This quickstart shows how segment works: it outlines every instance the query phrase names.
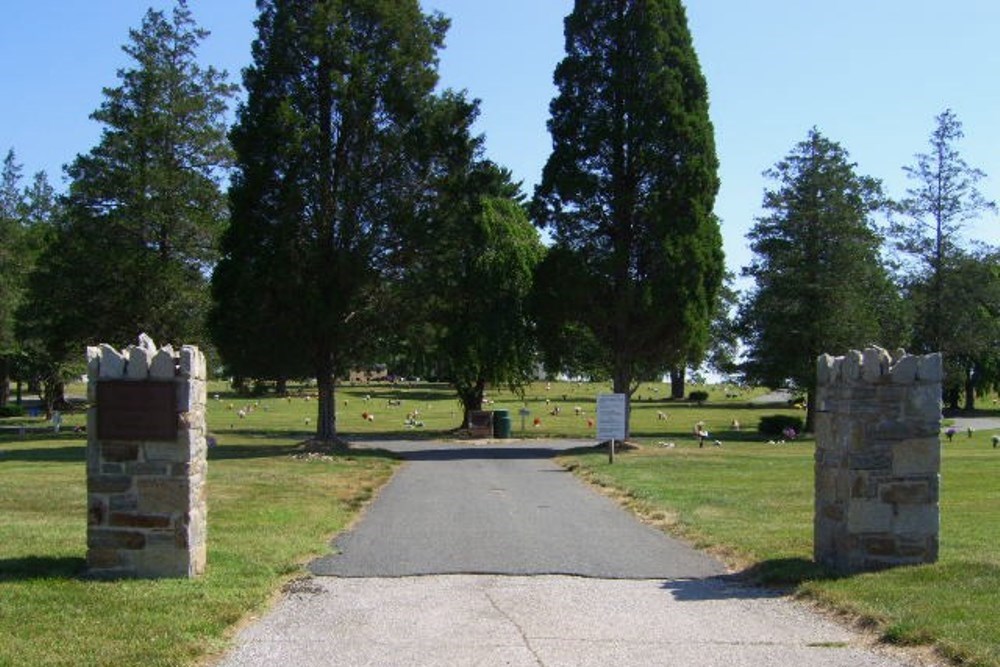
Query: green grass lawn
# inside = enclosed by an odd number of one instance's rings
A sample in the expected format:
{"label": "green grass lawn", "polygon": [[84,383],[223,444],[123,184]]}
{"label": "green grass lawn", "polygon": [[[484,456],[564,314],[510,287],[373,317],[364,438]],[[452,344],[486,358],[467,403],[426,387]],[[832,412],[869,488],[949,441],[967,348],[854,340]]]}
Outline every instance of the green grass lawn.
{"label": "green grass lawn", "polygon": [[[208,566],[206,576],[196,580],[92,582],[81,578],[86,550],[84,444],[77,434],[33,435],[24,441],[5,433],[0,440],[0,665],[188,665],[223,647],[234,626],[252,612],[262,610],[282,584],[300,573],[306,559],[327,552],[329,538],[351,522],[360,507],[389,476],[394,466],[392,458],[362,451],[327,459],[297,460],[289,455],[301,436],[277,433],[268,428],[221,434],[209,457],[209,488]],[[69,428],[83,420],[80,414],[67,417]]]}
{"label": "green grass lawn", "polygon": [[840,578],[828,577],[812,563],[813,440],[802,440],[783,445],[731,440],[719,448],[699,449],[689,440],[672,449],[649,447],[619,457],[612,466],[604,453],[581,453],[563,458],[564,463],[595,483],[608,488],[639,513],[669,525],[672,531],[725,558],[732,566],[763,582],[792,585],[797,593],[854,616],[878,630],[885,640],[902,644],[932,644],[945,655],[967,665],[996,667],[1000,662],[1000,509],[1000,450],[992,448],[988,431],[967,438],[963,435],[943,446],[940,561],[936,564]]}
{"label": "green grass lawn", "polygon": [[[342,529],[393,470],[390,458],[357,452],[330,460],[303,461],[290,458],[292,447],[315,431],[315,390],[296,388],[291,398],[238,398],[216,383],[209,391],[209,427],[219,443],[209,460],[209,570],[200,580],[91,582],[79,578],[85,552],[85,486],[82,440],[67,431],[84,422],[81,414],[67,415],[62,435],[35,433],[22,442],[13,432],[0,432],[0,655],[0,664],[191,664],[222,647],[234,624],[263,608],[285,581],[301,572],[301,563],[326,549],[329,536]],[[751,407],[749,400],[760,390],[726,398],[723,388],[713,388],[705,406],[665,399],[669,385],[646,385],[637,390],[632,416],[632,438],[643,448],[623,454],[609,467],[606,454],[581,450],[563,459],[564,464],[617,495],[638,513],[764,580],[792,585],[802,594],[871,622],[891,642],[932,644],[968,665],[1000,666],[1000,637],[995,609],[1000,608],[1000,450],[992,449],[987,431],[946,444],[943,467],[941,561],[934,565],[835,579],[825,577],[812,563],[812,440],[773,445],[756,434],[757,421],[766,414],[804,414],[788,406]],[[463,416],[454,395],[439,385],[339,387],[338,428],[347,438],[449,437]],[[492,407],[512,411],[515,437],[594,438],[595,394],[610,387],[571,383],[541,383],[528,388],[523,399],[504,391],[491,392]],[[699,421],[723,447],[699,449],[692,430]],[[407,427],[405,418],[416,410],[422,427]],[[40,419],[0,421],[42,426]],[[521,429],[520,408],[531,411]]]}

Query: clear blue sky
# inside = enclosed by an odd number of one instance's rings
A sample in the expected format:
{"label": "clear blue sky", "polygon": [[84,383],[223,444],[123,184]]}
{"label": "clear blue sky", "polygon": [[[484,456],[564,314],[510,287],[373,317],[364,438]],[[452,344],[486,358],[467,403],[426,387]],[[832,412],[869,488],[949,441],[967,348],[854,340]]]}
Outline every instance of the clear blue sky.
{"label": "clear blue sky", "polygon": [[[710,91],[722,185],[715,209],[722,219],[728,265],[736,271],[750,259],[744,236],[759,213],[765,181],[760,174],[784,156],[813,126],[848,149],[862,173],[882,179],[890,195],[901,196],[908,183],[900,169],[926,148],[935,115],[951,107],[965,126],[964,157],[990,175],[983,188],[990,199],[1000,199],[1000,4],[993,0],[842,0],[822,3],[805,0],[690,0],[686,3],[691,32]],[[55,184],[61,183],[61,167],[96,144],[101,128],[87,117],[102,101],[101,87],[116,85],[115,70],[127,62],[120,48],[149,6],[171,7],[171,1],[109,0],[4,0],[0,12],[0,152],[13,147],[28,174],[43,168]],[[440,66],[442,85],[465,90],[483,101],[479,130],[487,135],[487,156],[513,170],[530,194],[550,149],[546,127],[553,69],[563,52],[562,19],[572,9],[572,0],[421,0],[425,10],[438,9],[453,20]],[[197,22],[212,32],[202,49],[202,61],[229,71],[235,81],[248,60],[256,12],[253,0],[189,0]],[[991,217],[969,230],[969,237],[1000,244],[1000,220]]]}

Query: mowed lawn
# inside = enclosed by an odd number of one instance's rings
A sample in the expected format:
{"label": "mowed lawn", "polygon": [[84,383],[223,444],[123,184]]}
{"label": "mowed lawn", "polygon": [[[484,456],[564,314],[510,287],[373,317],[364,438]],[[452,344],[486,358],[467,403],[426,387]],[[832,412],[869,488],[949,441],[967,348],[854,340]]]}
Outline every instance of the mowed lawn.
{"label": "mowed lawn", "polygon": [[218,444],[209,454],[208,574],[197,580],[142,580],[101,582],[82,579],[86,553],[86,515],[85,444],[79,435],[65,432],[84,422],[80,414],[69,415],[59,436],[37,433],[24,440],[8,432],[0,433],[0,665],[101,665],[190,665],[223,648],[236,624],[265,608],[284,584],[303,573],[302,565],[312,557],[327,553],[330,538],[349,524],[363,505],[390,476],[396,461],[378,453],[355,452],[337,457],[293,459],[294,447],[307,433],[284,433],[258,418],[256,428],[217,434]]}
{"label": "mowed lawn", "polygon": [[[80,578],[86,542],[83,443],[78,434],[35,434],[23,441],[8,431],[0,437],[0,664],[148,665],[191,664],[222,648],[234,625],[263,609],[285,582],[302,573],[302,564],[326,549],[330,537],[348,524],[362,505],[392,473],[392,458],[358,451],[331,459],[293,459],[293,447],[315,428],[316,400],[310,388],[295,388],[291,397],[235,397],[220,384],[209,389],[209,426],[219,443],[209,460],[209,572],[201,580],[92,582]],[[812,564],[812,440],[771,444],[756,434],[757,421],[766,414],[804,414],[786,405],[753,406],[748,401],[761,393],[713,388],[705,406],[665,399],[669,385],[645,385],[637,391],[632,418],[632,436],[643,448],[623,454],[609,467],[606,453],[582,450],[563,459],[564,464],[615,494],[647,519],[723,557],[734,567],[767,582],[783,584],[868,622],[892,642],[934,644],[948,655],[972,665],[1000,666],[997,614],[1000,603],[1000,451],[992,448],[987,431],[945,445],[942,502],[942,559],[936,565],[837,579],[825,578]],[[450,437],[462,416],[454,395],[441,385],[375,385],[338,388],[338,429],[354,439]],[[490,408],[507,409],[514,418],[514,447],[522,438],[555,437],[593,439],[595,394],[611,390],[606,384],[540,383],[527,389],[524,401],[508,392],[492,391]],[[699,421],[722,446],[699,448],[692,432]],[[69,415],[63,429],[82,423],[82,415]]]}

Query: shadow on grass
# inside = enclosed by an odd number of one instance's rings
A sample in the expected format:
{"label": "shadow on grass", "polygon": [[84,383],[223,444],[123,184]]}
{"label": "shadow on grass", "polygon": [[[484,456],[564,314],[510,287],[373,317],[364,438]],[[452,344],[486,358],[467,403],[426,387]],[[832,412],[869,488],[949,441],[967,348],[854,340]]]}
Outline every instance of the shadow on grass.
{"label": "shadow on grass", "polygon": [[78,557],[43,557],[32,556],[19,558],[0,559],[0,582],[9,581],[22,581],[44,579],[81,579],[85,573],[86,567],[86,559]]}
{"label": "shadow on grass", "polygon": [[[0,454],[0,464],[6,461],[29,462],[83,462],[86,457],[86,446],[83,442],[74,446],[30,448],[21,448],[10,450],[3,450]],[[21,443],[26,441],[15,441]]]}

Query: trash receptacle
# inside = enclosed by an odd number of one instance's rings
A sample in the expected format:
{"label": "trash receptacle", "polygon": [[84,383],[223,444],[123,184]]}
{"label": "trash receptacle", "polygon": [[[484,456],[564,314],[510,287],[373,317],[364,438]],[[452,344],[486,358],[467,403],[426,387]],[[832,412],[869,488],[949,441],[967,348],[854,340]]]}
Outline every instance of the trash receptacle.
{"label": "trash receptacle", "polygon": [[497,409],[493,411],[493,434],[495,438],[503,439],[507,439],[511,437],[512,427],[512,421],[508,410]]}

